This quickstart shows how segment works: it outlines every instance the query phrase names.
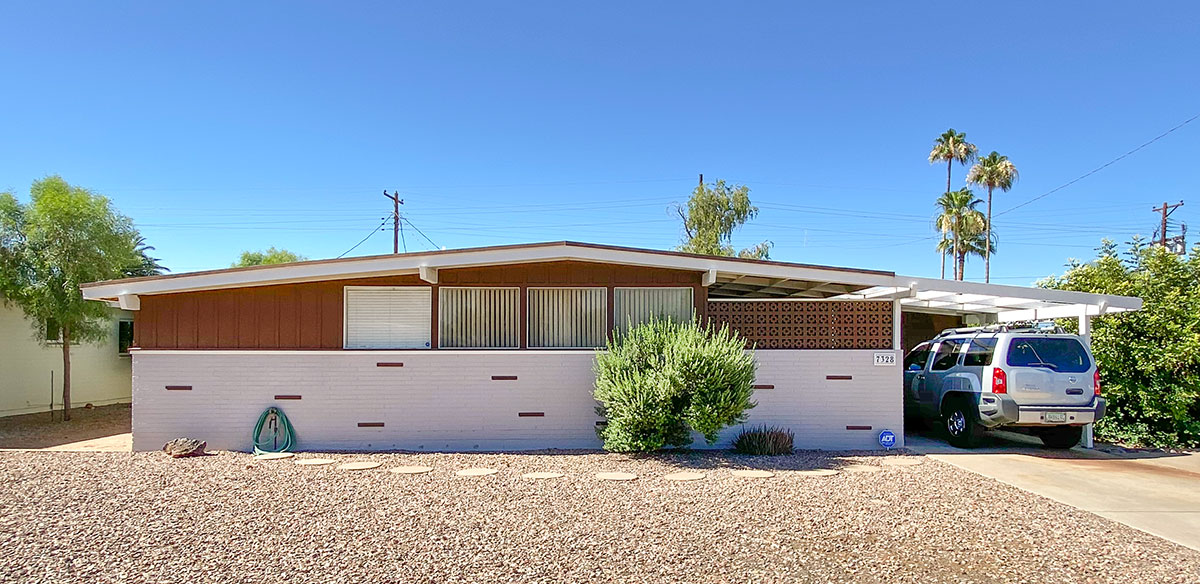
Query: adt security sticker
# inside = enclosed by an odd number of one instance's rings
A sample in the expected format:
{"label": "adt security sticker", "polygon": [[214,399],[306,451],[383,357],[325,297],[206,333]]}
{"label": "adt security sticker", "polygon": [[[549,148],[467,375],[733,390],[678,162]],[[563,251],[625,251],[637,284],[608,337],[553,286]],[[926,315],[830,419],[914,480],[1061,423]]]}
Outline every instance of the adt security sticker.
{"label": "adt security sticker", "polygon": [[893,448],[896,443],[896,436],[891,430],[883,430],[879,435],[878,440],[881,446],[887,449]]}

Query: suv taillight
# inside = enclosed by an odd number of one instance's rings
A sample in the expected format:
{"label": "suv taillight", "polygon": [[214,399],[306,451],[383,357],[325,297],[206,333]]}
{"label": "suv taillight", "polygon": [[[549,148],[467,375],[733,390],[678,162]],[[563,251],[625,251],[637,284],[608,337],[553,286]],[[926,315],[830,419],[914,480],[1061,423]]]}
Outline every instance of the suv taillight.
{"label": "suv taillight", "polygon": [[1002,394],[1007,393],[1007,380],[1005,371],[997,367],[993,369],[992,384],[991,392],[997,394]]}
{"label": "suv taillight", "polygon": [[1094,373],[1094,396],[1101,396],[1101,390],[1100,373],[1098,365]]}

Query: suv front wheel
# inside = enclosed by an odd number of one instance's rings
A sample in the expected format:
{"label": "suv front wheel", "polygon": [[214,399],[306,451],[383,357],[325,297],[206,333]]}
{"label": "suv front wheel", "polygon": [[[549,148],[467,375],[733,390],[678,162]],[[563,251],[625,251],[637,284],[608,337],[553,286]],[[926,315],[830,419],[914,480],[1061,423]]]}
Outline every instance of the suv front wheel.
{"label": "suv front wheel", "polygon": [[1073,447],[1081,441],[1083,427],[1079,426],[1053,426],[1055,427],[1041,428],[1037,430],[1037,434],[1045,445],[1050,448],[1057,449],[1068,449]]}
{"label": "suv front wheel", "polygon": [[983,428],[979,423],[977,404],[967,396],[951,396],[943,407],[942,424],[947,434],[949,443],[955,447],[964,448],[973,448],[977,446],[981,438]]}

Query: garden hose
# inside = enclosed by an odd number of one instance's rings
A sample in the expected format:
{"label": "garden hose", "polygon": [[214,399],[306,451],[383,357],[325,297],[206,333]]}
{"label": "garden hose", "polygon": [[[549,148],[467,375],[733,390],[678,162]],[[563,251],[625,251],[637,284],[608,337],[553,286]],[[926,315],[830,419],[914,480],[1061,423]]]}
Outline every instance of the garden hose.
{"label": "garden hose", "polygon": [[[295,439],[295,432],[290,422],[283,412],[275,407],[270,407],[261,414],[254,429],[252,437],[254,444],[254,454],[259,454],[285,452],[289,451],[294,447]],[[268,430],[267,435],[263,438],[264,429]]]}

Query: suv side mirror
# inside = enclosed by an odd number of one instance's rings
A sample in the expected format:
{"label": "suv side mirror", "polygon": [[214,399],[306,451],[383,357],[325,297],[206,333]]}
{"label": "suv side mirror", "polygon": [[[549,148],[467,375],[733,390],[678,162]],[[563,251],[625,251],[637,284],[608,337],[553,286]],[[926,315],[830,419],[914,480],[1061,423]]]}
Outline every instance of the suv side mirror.
{"label": "suv side mirror", "polygon": [[914,363],[910,365],[909,364],[908,370],[911,371],[922,371],[922,367],[918,364]]}

